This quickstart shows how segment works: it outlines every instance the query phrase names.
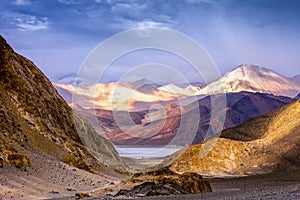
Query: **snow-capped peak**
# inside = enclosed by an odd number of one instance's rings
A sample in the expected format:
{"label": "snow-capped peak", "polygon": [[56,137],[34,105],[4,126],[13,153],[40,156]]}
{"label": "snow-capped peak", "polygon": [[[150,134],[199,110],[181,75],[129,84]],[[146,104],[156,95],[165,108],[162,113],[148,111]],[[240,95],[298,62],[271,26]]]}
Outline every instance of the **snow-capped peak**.
{"label": "snow-capped peak", "polygon": [[260,92],[293,97],[300,91],[300,86],[295,83],[289,79],[276,73],[269,69],[262,67],[248,64],[244,64],[233,70],[227,73],[216,81],[213,82],[199,92],[199,94],[204,94],[234,92],[248,91],[251,92]]}

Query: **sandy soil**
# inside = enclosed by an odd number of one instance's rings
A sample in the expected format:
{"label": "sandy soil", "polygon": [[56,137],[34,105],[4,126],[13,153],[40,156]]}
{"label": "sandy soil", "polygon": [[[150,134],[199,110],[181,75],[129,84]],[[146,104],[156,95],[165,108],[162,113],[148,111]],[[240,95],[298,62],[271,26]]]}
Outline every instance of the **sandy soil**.
{"label": "sandy soil", "polygon": [[[27,171],[22,171],[13,167],[6,167],[0,170],[0,200],[13,199],[26,199],[30,200],[37,199],[47,199],[71,196],[75,196],[76,193],[84,192],[89,193],[114,184],[118,184],[121,180],[108,175],[99,176],[70,166],[63,163],[56,159],[32,154],[31,157],[32,166],[27,168]],[[110,174],[109,170],[107,170],[104,174]]]}

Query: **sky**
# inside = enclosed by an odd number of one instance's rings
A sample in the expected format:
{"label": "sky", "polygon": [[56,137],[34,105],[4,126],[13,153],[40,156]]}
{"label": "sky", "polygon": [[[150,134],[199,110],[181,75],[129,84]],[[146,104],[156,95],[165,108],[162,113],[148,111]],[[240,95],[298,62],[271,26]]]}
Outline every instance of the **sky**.
{"label": "sky", "polygon": [[[279,0],[250,0],[246,1],[238,0],[46,0],[0,0],[0,32],[17,52],[32,60],[52,81],[56,81],[70,74],[77,73],[82,63],[97,45],[116,34],[125,31],[142,28],[161,28],[173,30],[183,33],[201,45],[206,51],[217,66],[221,74],[231,70],[241,64],[254,64],[269,68],[276,72],[289,77],[300,74],[300,1],[296,0],[283,1]],[[153,50],[142,50],[122,57],[111,65],[102,81],[117,81],[121,75],[136,66],[149,63],[158,63],[172,67],[191,81],[201,81],[188,63],[174,55],[165,52]],[[171,82],[171,78],[167,76],[164,80]]]}

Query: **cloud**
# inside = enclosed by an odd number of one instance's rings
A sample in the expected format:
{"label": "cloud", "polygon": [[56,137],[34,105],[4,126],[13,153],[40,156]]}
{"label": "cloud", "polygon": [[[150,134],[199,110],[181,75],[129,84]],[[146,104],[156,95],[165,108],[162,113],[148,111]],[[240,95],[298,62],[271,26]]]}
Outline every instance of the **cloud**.
{"label": "cloud", "polygon": [[216,0],[186,0],[187,3],[194,4],[211,4],[216,3]]}
{"label": "cloud", "polygon": [[81,3],[77,0],[58,0],[59,4],[60,3],[68,5],[77,4]]}
{"label": "cloud", "polygon": [[149,20],[151,21],[146,21],[138,22],[137,24],[137,28],[166,28],[167,26],[167,24],[162,23],[153,21]]}
{"label": "cloud", "polygon": [[156,21],[152,19],[147,19],[139,21],[121,18],[118,18],[114,24],[110,26],[116,28],[120,28],[123,30],[135,29],[152,28],[171,28],[172,24],[173,23],[164,22],[160,21]]}
{"label": "cloud", "polygon": [[113,11],[111,12],[121,12],[125,10],[126,11],[130,11],[128,10],[129,8],[131,12],[140,12],[147,8],[147,5],[146,4],[138,3],[134,3],[130,2],[132,3],[116,3],[116,4],[112,6],[111,10]]}
{"label": "cloud", "polygon": [[[298,66],[300,61],[297,56],[300,39],[297,34],[300,30],[299,17],[300,2],[296,0],[286,1],[281,1],[275,4],[270,1],[263,1],[257,0],[247,1],[227,0],[229,1],[213,0],[117,0],[21,0],[0,0],[0,32],[4,35],[19,49],[38,49],[49,48],[60,49],[62,45],[66,48],[92,48],[101,41],[117,33],[130,29],[152,27],[169,28],[183,32],[197,41],[206,48],[219,66],[227,66],[221,69],[223,73],[230,68],[243,62],[253,62],[277,66],[281,64],[285,66]],[[31,58],[46,60],[42,64],[44,71],[54,66],[63,75],[63,65],[74,67],[80,65],[81,60],[73,63],[74,58],[86,56],[85,52],[72,52],[67,56],[59,57],[61,51],[49,59],[39,50]],[[282,59],[278,61],[271,59],[267,62],[268,57]],[[297,69],[281,69],[293,71]],[[260,52],[269,53],[265,55]],[[194,76],[189,73],[190,78]]]}
{"label": "cloud", "polygon": [[13,4],[18,6],[31,5],[32,4],[30,0],[15,0],[14,2],[13,0]]}
{"label": "cloud", "polygon": [[29,15],[18,15],[14,20],[15,24],[18,28],[19,30],[28,31],[34,31],[48,29],[49,27],[49,21],[47,17],[40,17]]}
{"label": "cloud", "polygon": [[132,1],[128,2],[124,1],[120,2],[116,1],[106,1],[109,5],[112,15],[111,15],[114,20],[114,27],[118,27],[123,29],[146,28],[152,28],[156,27],[165,28],[169,28],[172,24],[176,23],[175,17],[168,14],[174,12],[169,10],[170,13],[164,14],[156,9],[157,4],[152,2],[151,4],[147,1]]}

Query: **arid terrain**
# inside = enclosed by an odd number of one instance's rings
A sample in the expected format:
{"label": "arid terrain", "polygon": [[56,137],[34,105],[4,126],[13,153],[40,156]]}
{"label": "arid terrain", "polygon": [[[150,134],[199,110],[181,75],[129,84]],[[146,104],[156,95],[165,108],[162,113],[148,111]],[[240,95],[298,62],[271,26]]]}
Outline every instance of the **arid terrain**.
{"label": "arid terrain", "polygon": [[193,145],[174,154],[170,158],[165,161],[165,165],[170,166],[173,171],[180,172],[190,171],[199,173],[203,175],[220,176],[220,177],[229,176],[255,175],[261,173],[267,173],[290,169],[295,169],[299,167],[300,159],[299,131],[300,127],[300,99],[289,104],[279,108],[267,114],[248,121],[237,127],[223,131],[220,138],[214,137],[208,139],[204,143]]}
{"label": "arid terrain", "polygon": [[200,199],[216,199],[214,200],[223,199],[267,199],[265,200],[274,199],[283,199],[292,200],[300,198],[300,176],[299,169],[295,171],[290,171],[270,174],[239,178],[215,179],[209,179],[212,189],[213,193],[205,193],[197,195],[189,195],[177,197],[167,197],[147,198],[150,199],[155,199],[159,200],[166,199],[177,200],[181,199],[185,200]]}
{"label": "arid terrain", "polygon": [[[163,108],[137,111],[107,110],[99,108],[93,109],[65,101],[46,77],[33,62],[15,52],[9,45],[4,38],[0,36],[0,104],[0,199],[77,199],[81,198],[92,199],[242,199],[300,199],[300,193],[300,134],[300,100],[292,97],[299,92],[297,82],[260,67],[248,65],[241,66],[207,86],[188,86],[184,89],[173,85],[158,87],[148,85],[139,89],[131,105],[136,105],[134,101],[140,101],[151,97],[154,103],[164,100]],[[171,146],[186,145],[183,149],[167,157],[139,158],[121,157],[114,146],[107,138],[116,144],[124,144],[152,146],[167,144]],[[180,91],[181,99],[200,91],[203,96],[197,97],[195,102],[180,107],[170,93],[170,87]],[[117,87],[115,83],[80,88],[79,94],[82,98],[79,100],[92,105],[94,99],[86,99],[83,94],[88,90],[98,88],[110,95],[112,88]],[[221,113],[212,118],[211,98],[219,99],[216,106],[225,109],[217,111],[226,113],[223,128]],[[207,96],[203,91],[220,84],[227,84],[227,89],[221,92],[231,92],[224,95],[218,94],[219,90],[212,90],[213,95]],[[221,132],[216,135],[209,135],[212,123],[222,124]],[[263,83],[269,76],[275,87],[279,81],[283,87],[271,88]],[[133,89],[134,83],[121,84],[124,91]],[[129,137],[121,131],[120,124],[134,135]],[[225,108],[221,104],[222,96],[226,97]],[[254,82],[261,84],[255,85],[248,80],[258,77]],[[241,76],[245,77],[232,81],[233,76]],[[175,141],[169,142],[176,134],[180,134]],[[120,125],[116,123],[114,114],[118,116]],[[199,119],[199,123],[193,124],[195,118]],[[106,134],[98,134],[103,128]],[[69,86],[64,85],[64,93]],[[288,96],[278,96],[274,94],[284,94]],[[130,124],[125,118],[129,116]]]}
{"label": "arid terrain", "polygon": [[[150,197],[137,197],[133,199],[161,200],[187,200],[210,199],[214,200],[225,199],[227,200],[232,199],[264,199],[268,200],[275,199],[279,199],[294,200],[300,198],[300,174],[299,170],[289,170],[291,171],[280,172],[262,175],[250,176],[251,177],[229,178],[222,178],[208,179],[212,188],[212,192],[210,193],[193,194],[185,195]],[[113,197],[109,195],[99,195],[99,196],[87,198],[88,199],[93,200],[100,199],[98,200],[111,199],[132,199],[134,198],[118,197]],[[75,197],[66,197],[64,198],[57,198],[62,200],[75,199]]]}
{"label": "arid terrain", "polygon": [[37,154],[32,154],[27,156],[32,160],[32,167],[28,167],[25,172],[14,167],[6,167],[1,169],[0,178],[0,199],[26,199],[30,200],[39,199],[49,199],[70,196],[75,196],[76,193],[90,193],[100,188],[104,188],[120,182],[120,180],[125,176],[121,176],[113,170],[107,169],[103,169],[103,174],[93,174],[84,170],[79,169],[66,164],[52,157],[43,157]]}
{"label": "arid terrain", "polygon": [[1,64],[0,73],[0,118],[0,180],[1,184],[0,191],[0,197],[14,199],[22,198],[31,199],[44,199],[82,191],[88,191],[98,187],[102,187],[113,182],[117,182],[124,178],[125,166],[115,149],[108,140],[97,134],[93,128],[81,117],[75,114],[54,88],[49,80],[44,75],[31,61],[16,53],[7,43],[4,38],[0,37],[0,60]]}

